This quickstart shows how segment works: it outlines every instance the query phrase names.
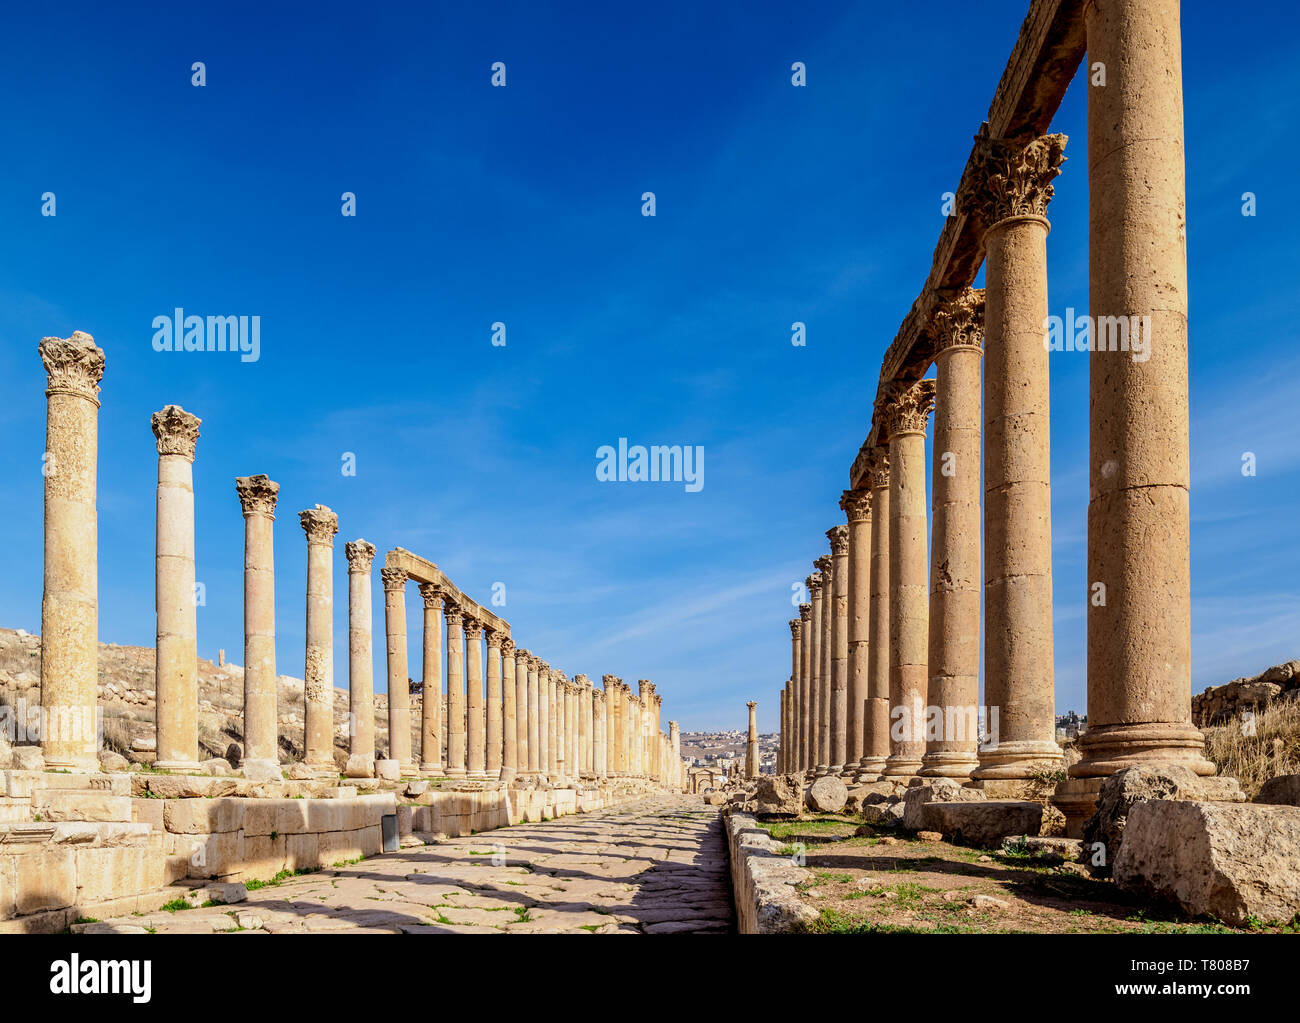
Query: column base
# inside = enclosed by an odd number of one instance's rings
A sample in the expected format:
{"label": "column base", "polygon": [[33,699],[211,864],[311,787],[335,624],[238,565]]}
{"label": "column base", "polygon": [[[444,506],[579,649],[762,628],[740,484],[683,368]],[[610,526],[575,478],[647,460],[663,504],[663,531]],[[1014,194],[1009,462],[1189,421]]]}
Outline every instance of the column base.
{"label": "column base", "polygon": [[1103,777],[1068,778],[1058,785],[1051,799],[1052,804],[1065,816],[1065,838],[1082,839],[1084,822],[1095,813]]}
{"label": "column base", "polygon": [[100,773],[100,766],[97,754],[87,756],[75,756],[52,759],[45,757],[44,761],[46,770],[53,770],[68,771],[72,773]]}
{"label": "column base", "polygon": [[252,758],[244,760],[241,766],[244,778],[251,781],[280,781],[284,779],[278,761],[268,758]]}
{"label": "column base", "polygon": [[1215,765],[1204,757],[1204,735],[1189,723],[1155,722],[1151,723],[1127,723],[1090,727],[1079,737],[1078,744],[1083,758],[1069,769],[1070,778],[1080,778],[1108,776],[1126,768],[1153,762],[1176,763],[1187,767],[1200,777],[1216,774]]}
{"label": "column base", "polygon": [[420,763],[418,769],[420,775],[427,777],[439,777],[444,776],[444,771],[441,764],[437,763]]}
{"label": "column base", "polygon": [[1014,740],[1000,743],[996,746],[978,750],[979,767],[970,776],[975,779],[1029,780],[1041,772],[1059,769],[1063,761],[1063,754],[1059,745],[1053,740]]}
{"label": "column base", "polygon": [[880,779],[888,758],[882,755],[868,755],[863,756],[857,766],[856,783],[863,784],[874,782]]}
{"label": "column base", "polygon": [[956,779],[968,779],[979,766],[979,761],[975,751],[940,751],[925,754],[922,759],[921,777],[944,777]]}
{"label": "column base", "polygon": [[417,761],[413,758],[400,763],[399,770],[401,777],[418,777],[419,773]]}
{"label": "column base", "polygon": [[[155,761],[152,767],[157,770],[161,770],[188,773],[201,773],[201,768],[198,760],[175,760],[173,761]],[[47,768],[51,765],[47,764]]]}
{"label": "column base", "polygon": [[466,778],[468,773],[464,767],[449,766],[444,771],[445,777],[456,778]]}
{"label": "column base", "polygon": [[470,780],[480,781],[491,780],[493,777],[485,770],[476,770],[472,771],[469,771],[466,777]]}
{"label": "column base", "polygon": [[917,777],[922,767],[922,758],[916,757],[890,756],[887,760],[884,768],[881,773],[882,777],[899,779]]}
{"label": "column base", "polygon": [[348,778],[371,778],[375,776],[375,757],[372,753],[364,754],[359,753],[349,756],[343,774]]}

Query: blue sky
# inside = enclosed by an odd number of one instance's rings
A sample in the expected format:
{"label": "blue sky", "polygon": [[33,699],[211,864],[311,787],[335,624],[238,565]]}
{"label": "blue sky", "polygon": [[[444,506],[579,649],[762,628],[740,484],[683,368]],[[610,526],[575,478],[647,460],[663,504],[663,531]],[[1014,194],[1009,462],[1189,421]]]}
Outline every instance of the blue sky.
{"label": "blue sky", "polygon": [[[746,699],[758,699],[760,728],[776,728],[778,690],[788,673],[791,588],[819,554],[868,422],[881,357],[929,270],[944,192],[953,189],[1022,21],[1026,3],[912,5],[747,3],[591,4],[315,5],[307,21],[293,5],[210,3],[147,13],[84,3],[6,12],[0,66],[9,101],[0,112],[0,437],[0,518],[9,541],[0,624],[39,630],[44,376],[35,348],[40,336],[87,330],[108,353],[100,417],[100,637],[107,642],[153,644],[154,409],[176,402],[205,420],[195,464],[200,652],[242,660],[242,525],[233,478],[263,471],[282,484],[276,543],[279,671],[302,675],[306,545],[295,513],[318,502],[336,509],[336,685],[347,685],[344,540],[360,537],[426,555],[480,601],[502,582],[516,639],[568,673],[652,678],[682,728],[744,727]],[[1293,526],[1300,483],[1293,215],[1296,17],[1291,5],[1184,2],[1193,444],[1193,682],[1196,689],[1300,655],[1300,561]],[[1051,358],[1057,709],[1083,709],[1088,356],[1065,352]],[[1053,127],[1072,137],[1050,215],[1049,274],[1051,311],[1087,310],[1087,170],[1082,79],[1074,83]],[[260,315],[262,358],[153,351],[151,321],[178,306],[198,315]],[[703,445],[705,487],[597,482],[595,450],[618,442]],[[418,598],[410,590],[411,663],[418,672]],[[791,62],[806,62],[808,87],[791,87]],[[807,348],[790,345],[791,322],[807,323]],[[492,62],[506,62],[507,87],[490,86]],[[357,217],[340,216],[342,192],[356,193]],[[1258,216],[1240,215],[1244,191],[1257,193]],[[1242,452],[1256,453],[1258,476],[1241,476]],[[43,192],[56,193],[57,217],[40,216]],[[206,63],[207,86],[190,85],[193,61]],[[657,216],[640,215],[645,190],[657,194]],[[507,324],[507,345],[491,345],[493,322]],[[357,476],[341,475],[343,453],[356,453]]]}

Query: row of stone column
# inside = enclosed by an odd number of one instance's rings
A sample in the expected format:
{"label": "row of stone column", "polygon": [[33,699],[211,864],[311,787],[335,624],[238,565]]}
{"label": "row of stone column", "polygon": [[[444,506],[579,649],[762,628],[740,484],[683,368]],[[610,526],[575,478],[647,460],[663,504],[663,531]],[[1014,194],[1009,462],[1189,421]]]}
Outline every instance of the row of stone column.
{"label": "row of stone column", "polygon": [[[828,531],[831,553],[817,559],[798,618],[790,621],[793,665],[782,695],[780,770],[867,780],[917,775],[968,778],[985,788],[1020,782],[1061,764],[1054,732],[1053,613],[1046,262],[1047,210],[1064,157],[1064,135],[991,139],[985,130],[976,140],[973,176],[958,203],[984,229],[985,287],[936,296],[926,334],[936,378],[895,381],[875,409],[877,446],[860,488],[842,495],[847,522]],[[1107,85],[1089,89],[1088,143],[1091,276],[1090,493],[1088,524],[1088,728],[1057,800],[1068,815],[1087,814],[1100,777],[1144,760],[1173,760],[1212,774],[1190,712],[1186,283],[1181,83],[1177,0],[1092,0],[1086,14],[1089,59],[1118,70]],[[924,452],[930,410],[934,410],[932,517],[927,523]],[[981,583],[984,603],[984,706],[978,703]]]}
{"label": "row of stone column", "polygon": [[[508,781],[523,777],[559,782],[616,777],[639,777],[681,787],[680,734],[676,722],[661,732],[661,698],[650,681],[641,679],[638,694],[610,675],[602,692],[582,674],[571,679],[515,645],[509,635],[452,602],[432,583],[419,584],[425,607],[421,760],[412,757],[403,569],[384,568],[389,697],[390,756],[404,772]],[[77,331],[69,339],[44,338],[38,348],[48,374],[45,473],[45,575],[42,608],[42,745],[48,767],[90,771],[97,767],[97,530],[95,512],[98,391],[106,359],[89,335]],[[184,771],[198,767],[197,604],[194,538],[193,465],[201,420],[171,404],[151,416],[158,456],[156,520],[156,687],[158,768]],[[236,489],[245,521],[244,596],[244,770],[247,777],[279,777],[273,526],[280,487],[265,475],[237,478]],[[317,505],[298,514],[307,542],[306,641],[304,665],[305,767],[322,774],[334,774],[333,551],[339,520],[331,509]],[[363,539],[345,545],[349,573],[349,774],[373,775],[375,751],[371,572],[377,548]],[[442,618],[447,626],[447,732],[443,764],[442,699]]]}

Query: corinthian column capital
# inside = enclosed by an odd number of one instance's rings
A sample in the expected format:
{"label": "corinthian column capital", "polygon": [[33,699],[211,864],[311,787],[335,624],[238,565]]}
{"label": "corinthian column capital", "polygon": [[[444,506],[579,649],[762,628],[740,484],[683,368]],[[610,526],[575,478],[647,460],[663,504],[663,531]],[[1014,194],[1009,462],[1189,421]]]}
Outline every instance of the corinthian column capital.
{"label": "corinthian column capital", "polygon": [[372,571],[373,560],[376,554],[376,546],[362,539],[344,544],[345,556],[349,565],[349,571],[368,575]]}
{"label": "corinthian column capital", "polygon": [[961,348],[983,351],[985,312],[985,293],[983,289],[965,288],[955,296],[938,304],[933,313],[930,333],[933,339],[936,357],[949,351]]}
{"label": "corinthian column capital", "polygon": [[429,610],[436,610],[441,608],[443,603],[442,591],[438,585],[434,583],[423,582],[417,585],[417,589],[423,600],[425,608]]}
{"label": "corinthian column capital", "polygon": [[814,564],[818,570],[819,583],[822,587],[826,585],[826,574],[830,572],[833,566],[833,562],[830,555],[823,555],[815,560]]}
{"label": "corinthian column capital", "polygon": [[98,404],[99,383],[105,369],[105,354],[95,345],[92,335],[76,330],[69,338],[45,337],[39,342],[38,351],[47,373],[47,396],[57,393],[66,393],[86,398]]}
{"label": "corinthian column capital", "polygon": [[195,456],[196,443],[199,436],[200,419],[176,405],[169,405],[151,415],[151,425],[157,444],[158,455],[180,455],[192,462]]}
{"label": "corinthian column capital", "polygon": [[338,531],[338,515],[327,507],[317,504],[312,508],[299,512],[299,519],[309,544],[317,544],[332,547],[335,535]]}
{"label": "corinthian column capital", "polygon": [[847,525],[838,524],[826,532],[831,545],[833,556],[847,556],[849,549],[849,533]]}
{"label": "corinthian column capital", "polygon": [[404,587],[409,577],[405,569],[394,567],[383,567],[380,572],[384,590],[388,592],[400,590]]}
{"label": "corinthian column capital", "polygon": [[801,636],[803,622],[801,618],[798,618],[789,620],[789,627],[793,638],[798,640]]}
{"label": "corinthian column capital", "polygon": [[840,507],[846,514],[847,521],[851,524],[870,521],[872,504],[871,490],[867,487],[856,490],[847,490],[843,492],[840,501]]}
{"label": "corinthian column capital", "polygon": [[806,627],[811,619],[811,603],[801,603],[799,606],[799,613],[801,626]]}
{"label": "corinthian column capital", "polygon": [[273,481],[265,474],[236,478],[236,487],[242,510],[244,516],[257,513],[274,516],[278,496],[279,484]]}
{"label": "corinthian column capital", "polygon": [[926,434],[928,418],[933,409],[936,395],[936,381],[930,377],[910,383],[895,381],[887,392],[880,410],[884,415],[889,437],[909,433]]}
{"label": "corinthian column capital", "polygon": [[1047,208],[1054,194],[1053,180],[1058,175],[1065,159],[1063,151],[1068,140],[1062,133],[1027,138],[995,139],[987,135],[987,124],[977,136],[973,157],[975,173],[959,205],[972,211],[986,227],[991,228],[1004,220],[1019,216],[1045,217]]}

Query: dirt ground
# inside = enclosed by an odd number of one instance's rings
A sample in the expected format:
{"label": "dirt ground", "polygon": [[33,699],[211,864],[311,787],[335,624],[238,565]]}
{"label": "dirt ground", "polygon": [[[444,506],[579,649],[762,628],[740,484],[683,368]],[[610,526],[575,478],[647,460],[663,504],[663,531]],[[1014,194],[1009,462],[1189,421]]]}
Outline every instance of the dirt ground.
{"label": "dirt ground", "polygon": [[[806,870],[809,878],[798,888],[806,902],[821,913],[815,930],[826,933],[903,932],[982,933],[1247,933],[1212,921],[1187,919],[1172,907],[1147,906],[1129,897],[1108,880],[1094,880],[1078,864],[1045,864],[1025,856],[920,840],[909,834],[867,827],[848,817],[825,816],[790,823],[762,824]],[[1247,930],[1276,933],[1300,931],[1295,921],[1283,927],[1261,925]],[[860,826],[867,834],[854,837]]]}

